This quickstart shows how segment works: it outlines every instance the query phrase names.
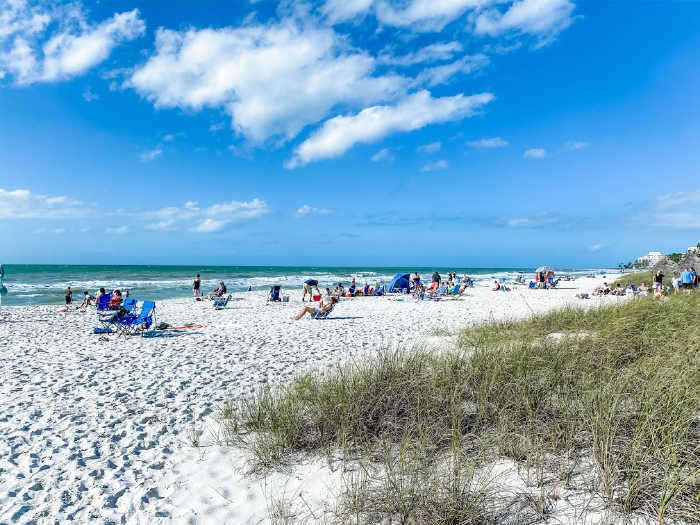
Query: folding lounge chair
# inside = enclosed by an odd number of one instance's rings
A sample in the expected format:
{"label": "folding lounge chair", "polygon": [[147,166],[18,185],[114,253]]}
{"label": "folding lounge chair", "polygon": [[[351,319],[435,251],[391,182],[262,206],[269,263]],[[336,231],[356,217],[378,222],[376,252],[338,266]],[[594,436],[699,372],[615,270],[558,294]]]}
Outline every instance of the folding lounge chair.
{"label": "folding lounge chair", "polygon": [[[103,328],[108,329],[117,324],[118,320],[118,311],[112,311],[109,313],[103,314],[99,321]],[[137,302],[136,299],[130,298],[126,298],[121,306],[120,311],[125,310],[130,314],[135,307]]]}
{"label": "folding lounge chair", "polygon": [[335,303],[330,309],[325,312],[322,312],[318,309],[316,314],[315,312],[312,316],[313,319],[326,319],[331,313],[335,307]]}
{"label": "folding lounge chair", "polygon": [[268,298],[268,302],[281,302],[280,291],[282,286],[276,285],[272,286],[271,287]]}
{"label": "folding lounge chair", "polygon": [[382,284],[382,286],[378,286],[373,295],[376,296],[383,296],[385,293],[385,288]]}
{"label": "folding lounge chair", "polygon": [[138,315],[132,314],[119,318],[118,321],[120,329],[119,331],[119,335],[132,335],[141,331],[141,335],[152,325],[155,319],[155,302],[151,301],[145,301],[142,305],[140,313]]}
{"label": "folding lounge chair", "polygon": [[528,286],[529,289],[535,289],[536,287],[536,283],[534,281],[530,281],[529,285]]}
{"label": "folding lounge chair", "polygon": [[461,287],[459,284],[456,284],[453,288],[451,292],[452,295],[459,295],[459,291]]}
{"label": "folding lounge chair", "polygon": [[231,300],[232,296],[230,293],[226,298],[220,297],[222,298],[218,298],[213,301],[213,306],[215,310],[220,310],[225,308],[230,300]]}

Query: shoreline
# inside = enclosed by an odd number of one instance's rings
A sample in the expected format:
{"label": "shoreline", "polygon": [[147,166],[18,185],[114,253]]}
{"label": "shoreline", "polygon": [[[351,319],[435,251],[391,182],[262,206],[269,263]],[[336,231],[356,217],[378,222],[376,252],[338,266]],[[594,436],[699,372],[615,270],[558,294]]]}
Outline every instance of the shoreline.
{"label": "shoreline", "polygon": [[[603,281],[602,277],[562,281],[555,290],[530,290],[520,286],[509,292],[494,292],[484,286],[472,288],[460,300],[424,301],[401,301],[391,296],[342,299],[330,319],[291,321],[290,317],[301,308],[300,293],[292,294],[289,303],[266,305],[266,292],[235,292],[227,310],[215,311],[210,303],[177,298],[157,302],[157,321],[180,327],[192,322],[199,328],[157,332],[151,337],[100,337],[89,332],[97,320],[95,311],[58,313],[55,306],[22,306],[1,310],[0,336],[7,344],[0,354],[5,375],[0,391],[8,402],[0,408],[0,429],[6,437],[0,456],[5,475],[0,482],[0,520],[13,520],[15,516],[48,516],[60,520],[88,521],[97,513],[107,519],[139,519],[150,522],[180,520],[215,514],[217,521],[241,522],[265,516],[264,486],[233,468],[241,458],[232,452],[214,447],[205,448],[208,459],[199,457],[202,450],[192,447],[194,435],[201,445],[217,433],[211,420],[226,400],[255,392],[260,385],[285,381],[310,368],[323,369],[349,359],[360,359],[382,346],[424,344],[437,348],[450,344],[458,330],[482,322],[521,318],[569,305],[589,307],[620,302],[626,299],[606,296],[583,301],[574,297],[579,290],[590,292]],[[231,460],[225,477],[196,484],[215,457],[217,462]],[[230,489],[230,504],[212,491]]]}

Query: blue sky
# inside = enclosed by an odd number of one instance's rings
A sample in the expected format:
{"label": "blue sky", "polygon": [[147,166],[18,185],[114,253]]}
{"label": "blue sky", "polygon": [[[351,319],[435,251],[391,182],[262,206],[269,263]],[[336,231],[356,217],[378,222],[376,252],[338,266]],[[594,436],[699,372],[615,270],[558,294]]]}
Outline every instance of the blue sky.
{"label": "blue sky", "polygon": [[700,1],[653,2],[548,0],[462,0],[227,2],[213,1],[64,3],[9,0],[0,4],[0,219],[3,235],[2,262],[9,263],[78,263],[530,266],[544,263],[578,267],[614,265],[650,250],[676,251],[700,241],[700,67]]}

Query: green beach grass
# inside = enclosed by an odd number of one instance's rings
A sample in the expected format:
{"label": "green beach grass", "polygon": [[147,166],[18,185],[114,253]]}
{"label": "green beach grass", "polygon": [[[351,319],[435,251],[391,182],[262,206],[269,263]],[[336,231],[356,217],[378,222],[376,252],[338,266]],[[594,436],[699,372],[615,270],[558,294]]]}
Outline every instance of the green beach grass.
{"label": "green beach grass", "polygon": [[[256,468],[267,469],[294,462],[300,453],[329,455],[353,470],[333,511],[338,523],[514,523],[546,521],[560,490],[574,487],[597,496],[607,511],[622,517],[643,517],[655,522],[700,522],[698,504],[700,377],[700,294],[680,294],[658,302],[647,296],[613,306],[589,309],[565,308],[518,322],[489,323],[460,332],[457,350],[434,353],[420,348],[378,351],[374,358],[346,364],[329,373],[308,373],[281,387],[263,389],[257,396],[228,404],[222,415],[229,444],[243,447],[253,454]],[[505,497],[482,472],[503,457],[518,463],[536,491]]]}

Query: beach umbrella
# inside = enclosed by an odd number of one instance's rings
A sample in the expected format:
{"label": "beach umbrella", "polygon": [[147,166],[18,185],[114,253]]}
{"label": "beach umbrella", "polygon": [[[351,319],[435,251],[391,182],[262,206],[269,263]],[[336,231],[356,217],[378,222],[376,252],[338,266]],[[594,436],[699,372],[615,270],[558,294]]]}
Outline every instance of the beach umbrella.
{"label": "beach umbrella", "polygon": [[542,267],[538,267],[534,272],[538,274],[542,272],[546,274],[551,272],[552,273],[556,272],[554,268],[550,266],[540,266]]}

